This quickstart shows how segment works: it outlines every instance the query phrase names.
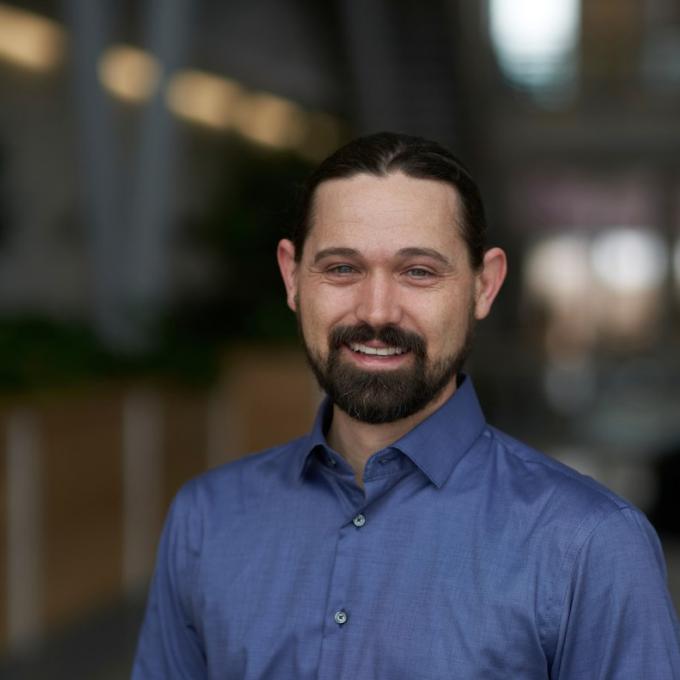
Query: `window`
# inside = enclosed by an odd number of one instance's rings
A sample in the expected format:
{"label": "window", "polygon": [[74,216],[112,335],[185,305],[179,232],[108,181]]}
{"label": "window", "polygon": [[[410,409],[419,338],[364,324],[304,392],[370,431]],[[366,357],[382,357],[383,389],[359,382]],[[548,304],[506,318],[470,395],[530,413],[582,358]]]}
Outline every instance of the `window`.
{"label": "window", "polygon": [[533,93],[539,99],[548,103],[568,99],[573,92],[577,73],[577,54],[580,32],[580,1],[574,0],[489,0],[489,11],[490,33],[494,50],[501,71],[511,84]]}

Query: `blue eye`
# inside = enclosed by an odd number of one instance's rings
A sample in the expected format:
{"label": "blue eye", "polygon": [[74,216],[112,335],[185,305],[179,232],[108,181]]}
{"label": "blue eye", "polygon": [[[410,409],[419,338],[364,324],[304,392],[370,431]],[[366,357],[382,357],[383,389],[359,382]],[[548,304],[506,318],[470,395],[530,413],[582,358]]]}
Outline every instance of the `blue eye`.
{"label": "blue eye", "polygon": [[408,270],[407,273],[410,277],[419,279],[426,278],[433,276],[432,272],[423,268],[415,267]]}
{"label": "blue eye", "polygon": [[327,271],[332,274],[344,275],[351,274],[355,272],[355,270],[352,266],[344,264],[340,264],[342,265],[337,265],[330,267]]}

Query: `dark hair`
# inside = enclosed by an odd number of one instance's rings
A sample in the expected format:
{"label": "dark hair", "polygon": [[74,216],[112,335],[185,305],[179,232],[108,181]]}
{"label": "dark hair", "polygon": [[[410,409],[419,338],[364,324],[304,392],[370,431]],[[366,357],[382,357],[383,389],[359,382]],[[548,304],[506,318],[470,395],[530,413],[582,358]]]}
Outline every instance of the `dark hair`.
{"label": "dark hair", "polygon": [[332,179],[349,178],[362,173],[383,176],[399,171],[410,177],[443,181],[455,188],[461,200],[462,222],[459,226],[468,250],[472,267],[476,269],[481,266],[486,246],[486,222],[482,200],[478,187],[467,169],[451,152],[436,142],[422,138],[398,133],[382,132],[355,139],[339,149],[323,161],[307,180],[302,192],[299,215],[292,234],[296,260],[300,260],[309,230],[315,192],[320,183]]}

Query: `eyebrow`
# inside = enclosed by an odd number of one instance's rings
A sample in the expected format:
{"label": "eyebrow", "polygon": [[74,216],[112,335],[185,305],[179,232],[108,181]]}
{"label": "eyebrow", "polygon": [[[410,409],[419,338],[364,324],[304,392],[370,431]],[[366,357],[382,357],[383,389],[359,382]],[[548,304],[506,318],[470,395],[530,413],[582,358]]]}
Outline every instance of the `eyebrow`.
{"label": "eyebrow", "polygon": [[397,254],[402,257],[429,257],[447,266],[451,266],[451,262],[441,253],[435,249],[431,248],[417,247],[407,247],[399,250]]}
{"label": "eyebrow", "polygon": [[[413,257],[429,257],[437,261],[446,266],[451,266],[451,262],[441,253],[435,249],[422,247],[409,247],[398,250],[397,255],[404,258]],[[320,250],[315,254],[314,259],[315,264],[327,257],[346,257],[350,258],[360,256],[360,252],[355,249],[346,247],[331,247]]]}
{"label": "eyebrow", "polygon": [[314,263],[317,263],[324,258],[333,256],[338,257],[355,257],[359,256],[359,252],[355,249],[344,247],[332,247],[319,250],[314,257]]}

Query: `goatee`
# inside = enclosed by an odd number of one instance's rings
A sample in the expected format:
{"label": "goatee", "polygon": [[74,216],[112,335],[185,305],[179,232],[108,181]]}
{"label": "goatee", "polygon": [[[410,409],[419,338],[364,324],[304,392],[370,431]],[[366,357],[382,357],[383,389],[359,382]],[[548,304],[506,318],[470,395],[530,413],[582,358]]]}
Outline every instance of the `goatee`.
{"label": "goatee", "polygon": [[[460,371],[470,351],[474,324],[474,318],[471,313],[462,347],[452,355],[428,364],[426,341],[419,334],[391,325],[375,328],[365,323],[353,326],[337,326],[329,334],[329,353],[325,361],[308,346],[301,333],[308,360],[320,386],[340,409],[356,420],[372,424],[390,423],[409,416],[421,410],[434,400]],[[413,358],[408,367],[393,369],[363,370],[342,358],[343,348],[347,348],[353,343],[363,344],[374,339],[390,347],[397,347],[411,354]]]}

